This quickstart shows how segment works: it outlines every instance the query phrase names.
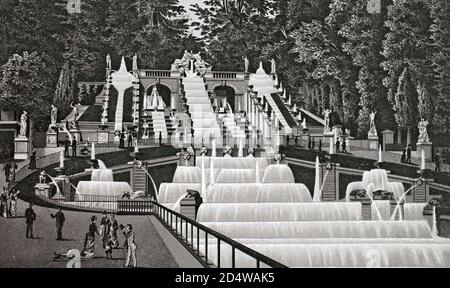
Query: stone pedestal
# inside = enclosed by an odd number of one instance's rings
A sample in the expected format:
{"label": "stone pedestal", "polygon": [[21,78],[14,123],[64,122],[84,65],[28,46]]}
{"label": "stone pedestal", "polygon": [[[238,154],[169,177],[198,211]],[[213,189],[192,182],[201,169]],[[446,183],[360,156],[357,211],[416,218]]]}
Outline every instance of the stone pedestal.
{"label": "stone pedestal", "polygon": [[395,132],[388,129],[382,131],[383,147],[383,151],[386,151],[386,144],[394,144],[394,136]]}
{"label": "stone pedestal", "polygon": [[378,136],[368,136],[369,148],[369,149],[378,150],[379,148],[379,140]]}
{"label": "stone pedestal", "polygon": [[195,198],[183,198],[180,203],[180,214],[189,218],[195,220],[196,216],[196,207]]}
{"label": "stone pedestal", "polygon": [[78,143],[82,142],[81,141],[81,131],[77,129],[71,129],[70,132],[74,138],[77,142]]}
{"label": "stone pedestal", "polygon": [[336,143],[338,139],[339,139],[343,132],[342,129],[342,125],[336,125],[332,127],[332,133],[333,133],[335,138],[334,141]]}
{"label": "stone pedestal", "polygon": [[30,145],[29,140],[27,137],[23,136],[18,136],[20,137],[15,138],[14,142],[15,146],[15,150],[14,157],[15,160],[27,160],[29,159],[30,151]]}
{"label": "stone pedestal", "polygon": [[98,129],[97,134],[98,143],[108,143],[109,141],[109,131],[107,130],[99,130]]}
{"label": "stone pedestal", "polygon": [[52,130],[51,132],[47,132],[46,135],[46,147],[50,148],[54,148],[58,147],[58,132]]}
{"label": "stone pedestal", "polygon": [[335,137],[334,133],[325,133],[323,136],[323,143],[329,143],[329,154],[335,154]]}
{"label": "stone pedestal", "polygon": [[52,197],[51,192],[51,187],[49,184],[45,183],[39,183],[34,186],[34,188],[35,196],[39,197],[50,198]]}
{"label": "stone pedestal", "polygon": [[425,160],[430,161],[434,160],[433,159],[432,150],[432,143],[430,142],[418,142],[417,145],[416,157],[421,158],[422,152],[423,149],[425,152]]}
{"label": "stone pedestal", "polygon": [[58,194],[58,192],[54,195],[52,199],[59,200],[64,200],[71,201],[71,187],[70,182],[66,181],[67,176],[63,175],[56,177],[55,180],[58,184],[59,185],[61,194]]}

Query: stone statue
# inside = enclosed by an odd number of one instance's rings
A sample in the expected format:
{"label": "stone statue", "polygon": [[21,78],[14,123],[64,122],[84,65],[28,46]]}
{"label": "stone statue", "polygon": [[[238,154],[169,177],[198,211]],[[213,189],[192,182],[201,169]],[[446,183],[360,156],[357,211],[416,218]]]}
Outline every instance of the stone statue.
{"label": "stone statue", "polygon": [[154,85],[152,90],[151,95],[146,95],[145,104],[145,108],[148,109],[155,109],[162,110],[165,108],[165,104],[158,92],[156,85]]}
{"label": "stone statue", "polygon": [[70,106],[73,110],[73,115],[74,113],[73,118],[74,116],[73,121],[76,121],[78,116],[79,116],[79,108],[80,104],[79,103],[74,105],[70,104]]}
{"label": "stone statue", "polygon": [[276,74],[276,66],[275,59],[273,58],[269,61],[271,61],[271,74]]}
{"label": "stone statue", "polygon": [[51,116],[51,127],[56,127],[57,125],[57,116],[58,108],[54,105],[52,103]]}
{"label": "stone statue", "polygon": [[106,56],[106,68],[110,70],[111,68],[111,58],[109,54]]}
{"label": "stone statue", "polygon": [[368,136],[377,136],[377,131],[375,125],[375,117],[377,112],[375,111],[374,111],[369,114],[370,122],[370,127],[369,131]]}
{"label": "stone statue", "polygon": [[325,124],[324,129],[324,133],[329,132],[330,132],[331,128],[330,130],[330,116],[329,118],[331,111],[330,109],[326,109],[322,114],[324,115]]}
{"label": "stone statue", "polygon": [[26,137],[27,127],[27,121],[28,117],[27,115],[27,111],[23,111],[23,114],[21,116],[21,120],[19,136],[24,137]]}
{"label": "stone statue", "polygon": [[138,70],[137,61],[137,55],[136,53],[133,57],[133,63],[132,67],[133,71],[134,71]]}
{"label": "stone statue", "polygon": [[249,60],[248,60],[247,56],[242,56],[242,58],[244,61],[244,72],[247,73],[248,73],[249,64]]}
{"label": "stone statue", "polygon": [[418,126],[419,130],[419,135],[418,140],[421,144],[422,143],[430,142],[427,130],[427,128],[428,124],[430,123],[423,118],[422,117],[420,122],[419,120]]}

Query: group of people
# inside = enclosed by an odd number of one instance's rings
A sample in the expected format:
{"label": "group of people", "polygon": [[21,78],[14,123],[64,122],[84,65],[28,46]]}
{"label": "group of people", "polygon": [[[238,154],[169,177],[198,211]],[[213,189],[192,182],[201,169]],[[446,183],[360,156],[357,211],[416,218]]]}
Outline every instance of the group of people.
{"label": "group of people", "polygon": [[127,252],[126,258],[125,267],[137,267],[136,250],[137,247],[135,241],[132,224],[127,224],[126,227],[121,224],[119,226],[114,214],[108,215],[105,210],[100,221],[100,229],[97,228],[97,218],[94,214],[91,218],[91,224],[89,225],[89,229],[85,236],[84,248],[80,256],[87,257],[93,257],[95,252],[95,241],[97,235],[101,239],[106,256],[107,259],[112,259],[112,251],[120,246],[117,234],[118,230],[120,229],[125,237],[124,246]]}
{"label": "group of people", "polygon": [[5,218],[12,217],[16,217],[17,215],[17,205],[18,195],[20,191],[13,188],[10,192],[6,187],[3,187],[3,191],[0,195],[0,215]]}
{"label": "group of people", "polygon": [[401,158],[401,163],[404,163],[411,164],[411,157],[412,149],[411,144],[408,144],[408,145],[404,147]]}
{"label": "group of people", "polygon": [[70,147],[72,150],[72,157],[77,157],[77,141],[74,137],[72,141],[71,142],[68,136],[66,136],[66,138],[64,142],[64,156],[68,158],[69,157],[69,153]]}
{"label": "group of people", "polygon": [[347,152],[347,142],[343,138],[341,142],[339,138],[338,138],[335,145],[336,151],[336,153],[340,152],[345,153]]}

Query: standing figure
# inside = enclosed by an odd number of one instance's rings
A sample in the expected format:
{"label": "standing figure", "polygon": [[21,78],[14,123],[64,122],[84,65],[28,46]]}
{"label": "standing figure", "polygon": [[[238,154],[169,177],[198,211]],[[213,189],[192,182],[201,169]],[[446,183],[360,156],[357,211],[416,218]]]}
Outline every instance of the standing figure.
{"label": "standing figure", "polygon": [[92,257],[94,256],[95,246],[95,235],[101,236],[100,235],[98,231],[96,223],[97,218],[94,214],[91,218],[91,223],[89,226],[89,230],[87,234],[86,232],[84,244],[84,248],[81,254],[84,257]]}
{"label": "standing figure", "polygon": [[12,164],[11,162],[10,175],[10,182],[15,182],[16,172],[17,167],[18,169],[17,163],[13,160]]}
{"label": "standing figure", "polygon": [[57,126],[57,116],[58,108],[54,105],[52,103],[51,116],[51,126],[52,128]]}
{"label": "standing figure", "polygon": [[0,214],[3,216],[1,217],[7,218],[8,216],[8,192],[6,187],[3,187],[3,191],[1,195],[0,193]]}
{"label": "standing figure", "polygon": [[69,158],[69,150],[71,143],[68,136],[66,136],[66,138],[64,142],[64,157]]}
{"label": "standing figure", "polygon": [[331,111],[330,109],[325,109],[327,110],[324,110],[322,114],[324,115],[325,126],[324,127],[324,133],[325,133],[330,131],[330,116],[329,118]]}
{"label": "standing figure", "polygon": [[128,143],[127,147],[130,148],[131,146],[131,149],[133,145],[132,144],[133,138],[131,133],[128,133],[127,141]]}
{"label": "standing figure", "polygon": [[136,53],[133,57],[132,68],[133,71],[137,71],[138,70],[137,61],[137,55]]}
{"label": "standing figure", "polygon": [[271,74],[276,74],[276,63],[274,58],[273,58],[269,61],[271,61]]}
{"label": "standing figure", "polygon": [[337,154],[340,150],[340,143],[339,139],[337,139],[336,144],[336,152]]}
{"label": "standing figure", "polygon": [[79,103],[72,105],[72,104],[71,102],[70,106],[73,110],[73,118],[72,123],[75,123],[76,124],[79,114],[79,108],[80,104]]}
{"label": "standing figure", "polygon": [[440,163],[441,165],[441,160],[440,153],[438,152],[436,152],[436,154],[434,158],[435,167],[435,171],[437,172],[441,172]]}
{"label": "standing figure", "polygon": [[30,161],[29,164],[28,169],[32,170],[36,169],[36,150],[37,149],[33,148],[32,153],[30,157]]}
{"label": "standing figure", "polygon": [[[135,241],[135,236],[133,232],[132,224],[128,224],[124,232],[123,230],[123,234],[126,238],[124,246],[126,247],[127,251],[126,261],[124,266],[127,267],[137,267],[136,251],[137,247]],[[130,266],[130,262],[132,262],[132,266]]]}
{"label": "standing figure", "polygon": [[111,58],[109,54],[107,54],[106,59],[106,69],[111,70]]}
{"label": "standing figure", "polygon": [[247,56],[243,55],[245,56],[242,56],[242,58],[244,61],[244,73],[248,73],[249,64],[249,60],[248,60]]}
{"label": "standing figure", "polygon": [[429,138],[427,130],[427,127],[429,123],[423,117],[419,123],[418,122],[419,134],[418,141],[422,143],[427,142],[429,142]]}
{"label": "standing figure", "polygon": [[342,141],[342,153],[346,153],[346,148],[347,142],[346,144],[346,139],[343,138]]}
{"label": "standing figure", "polygon": [[18,194],[20,194],[20,190],[18,190],[12,189],[12,190],[9,197],[10,198],[10,202],[9,213],[11,217],[16,217],[17,215],[17,206]]}
{"label": "standing figure", "polygon": [[26,224],[26,238],[34,238],[33,233],[33,224],[36,219],[36,215],[32,207],[33,207],[33,204],[31,202],[29,205],[29,209],[28,207],[25,212]]}
{"label": "standing figure", "polygon": [[159,146],[163,145],[162,144],[162,133],[160,130],[158,139],[159,141]]}
{"label": "standing figure", "polygon": [[124,137],[125,139],[124,133],[120,132],[119,133],[120,136],[119,141],[119,148],[123,149],[124,147]]}
{"label": "standing figure", "polygon": [[11,165],[9,162],[5,164],[3,168],[4,173],[6,180],[6,182],[10,182],[10,175],[11,169]]}
{"label": "standing figure", "polygon": [[112,242],[112,246],[113,248],[117,248],[119,245],[119,243],[117,235],[117,231],[119,228],[117,220],[115,218],[115,214],[111,214],[111,218],[109,219],[110,227],[109,229],[110,233],[110,238]]}
{"label": "standing figure", "polygon": [[377,112],[376,111],[372,111],[369,116],[370,120],[370,125],[369,134],[367,135],[372,136],[377,136],[377,131],[375,125],[375,117]]}
{"label": "standing figure", "polygon": [[56,226],[57,236],[56,240],[63,240],[62,231],[63,226],[65,221],[65,216],[60,206],[58,210],[55,214],[50,214],[50,216],[56,220]]}
{"label": "standing figure", "polygon": [[72,157],[76,157],[77,151],[76,152],[77,148],[77,142],[75,138],[73,138],[72,143]]}
{"label": "standing figure", "polygon": [[21,116],[21,120],[19,136],[22,137],[26,137],[27,127],[27,119],[28,121],[27,111],[23,111],[23,114]]}
{"label": "standing figure", "polygon": [[106,237],[109,233],[109,226],[110,224],[109,219],[107,215],[106,211],[103,211],[103,216],[100,221],[100,233],[99,231],[100,236],[102,239],[106,238]]}
{"label": "standing figure", "polygon": [[409,163],[410,165],[411,161],[411,153],[412,151],[411,144],[408,144],[407,148],[406,152],[407,150],[407,160],[406,158],[407,163]]}

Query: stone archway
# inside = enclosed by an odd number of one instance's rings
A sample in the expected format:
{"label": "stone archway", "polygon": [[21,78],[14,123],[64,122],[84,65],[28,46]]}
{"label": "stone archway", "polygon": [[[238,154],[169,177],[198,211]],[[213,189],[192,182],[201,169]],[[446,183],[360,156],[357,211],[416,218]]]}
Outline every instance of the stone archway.
{"label": "stone archway", "polygon": [[217,100],[217,102],[216,103],[222,107],[225,105],[231,108],[230,112],[234,113],[235,111],[235,89],[230,86],[226,85],[214,87],[214,93]]}
{"label": "stone archway", "polygon": [[159,84],[154,84],[147,87],[146,91],[146,95],[151,95],[153,88],[156,85],[157,89],[159,94],[163,100],[166,106],[170,108],[171,106],[171,90],[169,86],[164,84],[159,83]]}

